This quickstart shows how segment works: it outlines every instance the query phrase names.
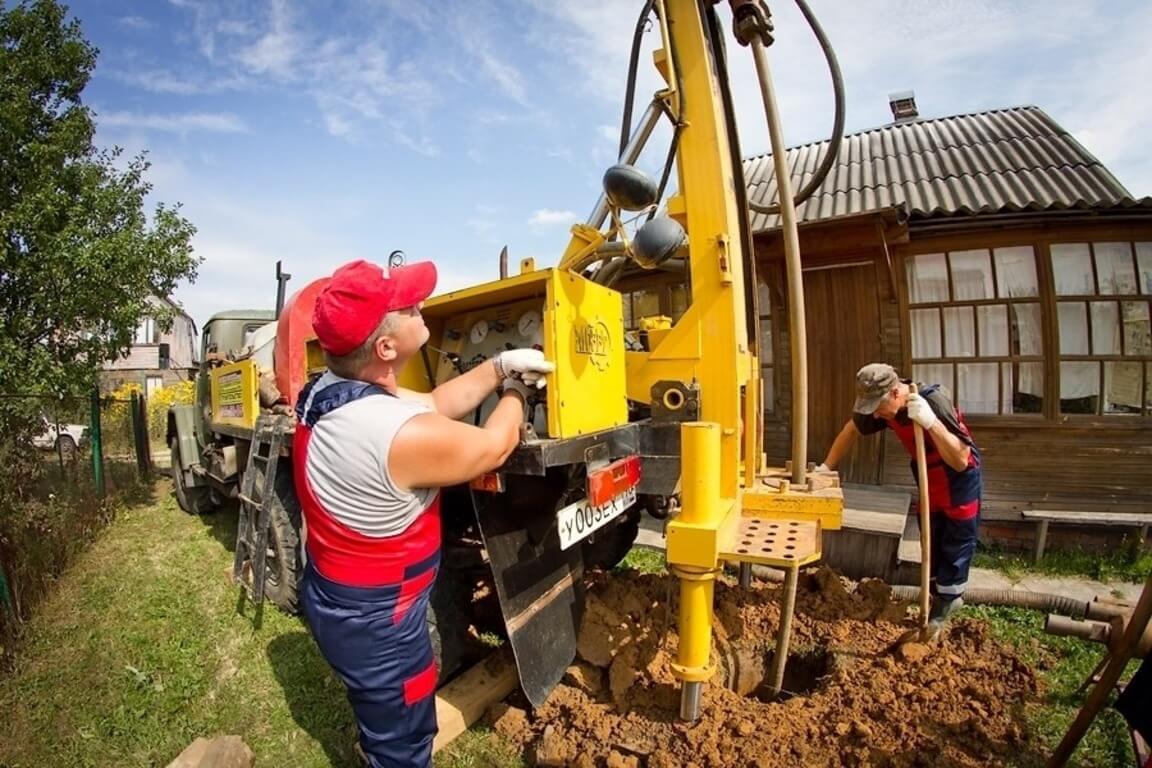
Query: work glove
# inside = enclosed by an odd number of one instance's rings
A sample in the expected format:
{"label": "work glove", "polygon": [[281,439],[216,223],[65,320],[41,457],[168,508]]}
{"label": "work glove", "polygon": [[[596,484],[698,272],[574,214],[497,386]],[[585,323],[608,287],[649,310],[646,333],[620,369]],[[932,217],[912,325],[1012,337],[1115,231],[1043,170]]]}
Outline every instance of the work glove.
{"label": "work glove", "polygon": [[545,359],[542,351],[532,348],[522,348],[501,352],[492,359],[498,377],[503,380],[507,379],[520,380],[529,387],[541,389],[546,385],[545,375],[555,370],[555,366]]}
{"label": "work glove", "polygon": [[502,380],[499,389],[499,393],[502,394],[510,390],[517,392],[526,403],[529,401],[529,394],[536,388],[531,388],[522,381],[511,377],[509,377]]}
{"label": "work glove", "polygon": [[909,393],[907,401],[907,409],[909,418],[921,427],[926,431],[930,430],[937,420],[937,417],[930,405],[923,397],[916,393]]}
{"label": "work glove", "polygon": [[821,463],[814,468],[814,472],[819,473],[828,473],[834,471],[825,463]]}

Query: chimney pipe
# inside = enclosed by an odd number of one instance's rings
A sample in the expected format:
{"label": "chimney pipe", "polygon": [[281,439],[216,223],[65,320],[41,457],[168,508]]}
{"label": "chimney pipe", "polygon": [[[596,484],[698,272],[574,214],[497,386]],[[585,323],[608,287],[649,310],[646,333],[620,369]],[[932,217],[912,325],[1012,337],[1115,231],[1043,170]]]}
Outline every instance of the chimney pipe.
{"label": "chimney pipe", "polygon": [[892,112],[894,121],[898,123],[910,121],[916,119],[919,115],[915,100],[915,96],[914,91],[908,90],[889,94],[889,100],[890,108]]}

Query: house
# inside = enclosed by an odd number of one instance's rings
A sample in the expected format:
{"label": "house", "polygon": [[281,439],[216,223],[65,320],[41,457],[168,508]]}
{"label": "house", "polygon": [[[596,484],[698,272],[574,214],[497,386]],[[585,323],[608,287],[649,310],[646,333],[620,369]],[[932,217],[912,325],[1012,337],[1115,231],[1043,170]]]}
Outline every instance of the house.
{"label": "house", "polygon": [[[1085,148],[1038,107],[1027,106],[935,119],[919,119],[910,93],[892,99],[894,123],[845,137],[831,172],[818,192],[798,208],[809,359],[809,460],[820,461],[850,412],[855,370],[871,361],[887,361],[915,380],[947,386],[976,435],[984,456],[987,520],[1019,520],[1024,508],[1140,512],[1152,510],[1152,335],[1152,198],[1136,198]],[[768,400],[765,422],[769,459],[782,462],[790,440],[790,369],[783,246],[778,217],[756,214],[752,222],[761,289],[762,349]],[[906,455],[890,434],[860,440],[840,469],[849,482],[913,486]],[[766,205],[776,202],[772,157],[746,159],[744,168],[750,199]],[[787,150],[795,190],[811,177],[829,146],[825,141]]]}
{"label": "house", "polygon": [[197,329],[194,321],[179,305],[167,298],[151,297],[150,302],[159,309],[166,309],[174,312],[171,329],[163,331],[154,316],[145,316],[136,330],[129,352],[121,358],[107,363],[101,376],[102,386],[105,390],[113,390],[128,383],[138,384],[148,394],[159,388],[175,382],[194,380],[197,371],[196,350]]}

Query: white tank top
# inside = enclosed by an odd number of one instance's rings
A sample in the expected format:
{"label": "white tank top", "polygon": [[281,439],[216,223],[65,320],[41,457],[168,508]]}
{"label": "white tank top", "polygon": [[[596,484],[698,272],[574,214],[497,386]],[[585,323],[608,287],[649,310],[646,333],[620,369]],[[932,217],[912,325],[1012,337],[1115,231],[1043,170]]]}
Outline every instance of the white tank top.
{"label": "white tank top", "polygon": [[[392,536],[403,532],[432,501],[438,488],[403,490],[393,482],[388,469],[388,458],[395,435],[409,419],[432,410],[423,403],[381,394],[367,396],[346,404],[322,416],[312,428],[305,471],[307,478],[318,501],[336,520],[351,529],[370,537]],[[328,385],[343,379],[327,372],[313,389],[313,395]]]}

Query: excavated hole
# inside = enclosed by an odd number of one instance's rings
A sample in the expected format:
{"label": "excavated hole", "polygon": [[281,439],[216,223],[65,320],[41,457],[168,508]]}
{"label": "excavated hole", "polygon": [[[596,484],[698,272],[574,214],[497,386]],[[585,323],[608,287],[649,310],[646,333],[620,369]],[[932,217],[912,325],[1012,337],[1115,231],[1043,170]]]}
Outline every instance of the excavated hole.
{"label": "excavated hole", "polygon": [[[827,678],[835,670],[836,656],[824,648],[810,648],[790,653],[788,659],[779,696],[774,697],[770,687],[772,681],[766,678],[750,695],[763,702],[784,701],[797,696],[807,696],[817,692],[822,688]],[[768,653],[765,662],[765,673],[770,675],[775,655],[774,651]]]}

